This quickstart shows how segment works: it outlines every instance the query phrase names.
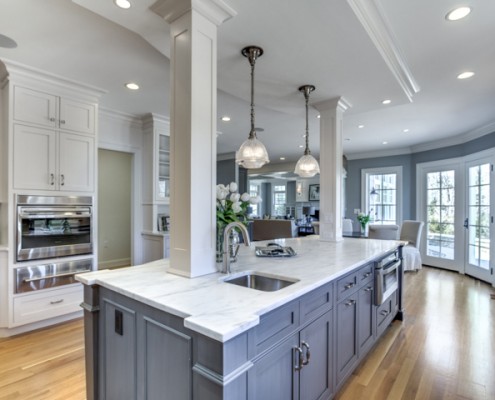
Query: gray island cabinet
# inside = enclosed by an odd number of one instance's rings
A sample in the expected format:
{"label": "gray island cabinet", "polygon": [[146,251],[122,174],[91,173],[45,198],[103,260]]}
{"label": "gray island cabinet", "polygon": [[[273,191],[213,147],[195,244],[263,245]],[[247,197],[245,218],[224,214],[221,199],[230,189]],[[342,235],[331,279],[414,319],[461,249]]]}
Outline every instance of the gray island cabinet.
{"label": "gray island cabinet", "polygon": [[[156,263],[118,271],[98,272],[78,276],[85,285],[85,328],[88,400],[140,399],[181,400],[246,400],[331,399],[377,340],[399,311],[400,286],[385,305],[376,306],[374,300],[375,260],[400,247],[401,243],[390,241],[388,247],[378,246],[380,251],[365,252],[362,262],[327,269],[328,279],[321,279],[320,271],[315,265],[311,278],[306,278],[295,268],[289,268],[293,260],[278,260],[256,265],[256,269],[279,272],[284,267],[285,275],[299,279],[298,283],[275,292],[260,292],[225,283],[219,275],[192,279],[194,288],[187,288],[181,277],[162,277],[163,282],[157,283],[162,274],[167,275],[163,266]],[[181,308],[188,300],[191,307],[199,307],[210,300],[211,314]],[[307,242],[293,242],[301,254]],[[175,288],[163,294],[158,290],[175,283]],[[258,308],[258,316],[252,319],[246,316]],[[146,290],[146,284],[143,273],[150,274]],[[260,304],[265,304],[264,312],[259,310]],[[318,257],[313,257],[313,262],[318,263]],[[133,279],[141,281],[133,285]],[[204,297],[209,292],[211,299]]]}

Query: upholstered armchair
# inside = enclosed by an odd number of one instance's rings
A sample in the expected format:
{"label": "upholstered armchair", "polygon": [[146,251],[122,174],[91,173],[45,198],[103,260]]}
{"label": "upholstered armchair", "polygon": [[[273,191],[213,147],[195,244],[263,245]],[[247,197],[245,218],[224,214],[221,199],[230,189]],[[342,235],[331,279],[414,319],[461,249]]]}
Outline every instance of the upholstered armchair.
{"label": "upholstered armchair", "polygon": [[403,247],[403,261],[404,271],[413,270],[418,270],[422,268],[422,264],[421,255],[419,249],[422,231],[424,224],[422,221],[405,220],[402,224],[400,234],[400,240],[408,241],[408,245]]}

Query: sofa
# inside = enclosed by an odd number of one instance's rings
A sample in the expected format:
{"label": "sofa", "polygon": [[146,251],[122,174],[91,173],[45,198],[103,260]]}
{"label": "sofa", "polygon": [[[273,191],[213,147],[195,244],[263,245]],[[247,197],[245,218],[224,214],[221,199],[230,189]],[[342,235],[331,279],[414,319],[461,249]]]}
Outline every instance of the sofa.
{"label": "sofa", "polygon": [[298,235],[298,229],[296,225],[294,220],[276,219],[254,219],[253,222],[253,240],[255,241],[297,237]]}

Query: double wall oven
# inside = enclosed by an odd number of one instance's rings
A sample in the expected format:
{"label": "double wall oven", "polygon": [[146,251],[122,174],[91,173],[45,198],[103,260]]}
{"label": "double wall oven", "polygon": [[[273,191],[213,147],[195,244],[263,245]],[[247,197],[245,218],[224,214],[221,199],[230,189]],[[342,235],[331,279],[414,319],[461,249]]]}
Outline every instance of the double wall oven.
{"label": "double wall oven", "polygon": [[[43,196],[17,195],[16,200],[16,215],[17,221],[16,244],[16,254],[17,266],[15,276],[15,289],[17,293],[74,283],[74,274],[91,270],[93,261],[92,257],[93,249],[93,214],[92,197],[86,196]],[[64,261],[63,257],[82,256],[76,260],[72,259]],[[39,260],[39,263],[33,263],[32,260]]]}

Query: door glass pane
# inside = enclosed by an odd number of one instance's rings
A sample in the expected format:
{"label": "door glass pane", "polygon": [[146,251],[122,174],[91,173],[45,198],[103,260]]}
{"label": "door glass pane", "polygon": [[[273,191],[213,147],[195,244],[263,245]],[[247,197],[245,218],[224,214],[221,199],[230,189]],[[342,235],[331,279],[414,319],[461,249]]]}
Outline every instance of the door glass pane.
{"label": "door glass pane", "polygon": [[469,179],[468,186],[469,193],[468,216],[468,244],[468,260],[469,264],[485,269],[489,269],[490,256],[489,258],[490,248],[490,173],[490,163],[470,167],[468,175]]}
{"label": "door glass pane", "polygon": [[454,222],[455,209],[454,205],[455,191],[455,171],[449,171],[433,172],[427,174],[427,218],[426,227],[427,235],[426,252],[428,256],[454,260],[454,243],[455,239]]}

